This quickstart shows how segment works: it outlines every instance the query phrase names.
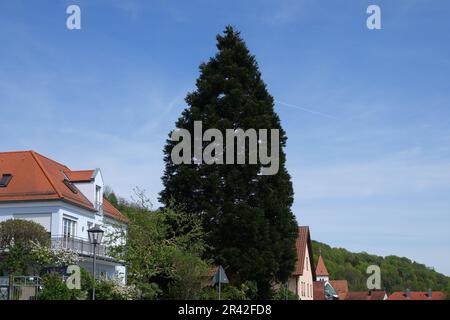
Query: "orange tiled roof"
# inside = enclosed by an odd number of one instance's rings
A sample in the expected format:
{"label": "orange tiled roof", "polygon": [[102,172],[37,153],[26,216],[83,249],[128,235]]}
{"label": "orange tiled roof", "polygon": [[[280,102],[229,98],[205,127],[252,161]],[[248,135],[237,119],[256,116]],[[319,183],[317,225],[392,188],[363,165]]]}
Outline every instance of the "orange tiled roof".
{"label": "orange tiled roof", "polygon": [[313,299],[316,300],[325,300],[325,282],[321,281],[314,281],[313,284]]}
{"label": "orange tiled roof", "polygon": [[298,236],[296,242],[297,259],[293,275],[298,276],[303,274],[304,265],[305,261],[306,248],[308,248],[310,259],[309,258],[311,270],[313,274],[314,279],[315,279],[313,266],[312,262],[313,260],[313,256],[311,240],[309,228],[308,226],[300,226],[298,229]]}
{"label": "orange tiled roof", "polygon": [[125,216],[116,208],[105,198],[103,200],[103,210],[105,215],[110,217],[111,218],[116,219],[123,222],[128,223],[129,221],[127,217]]}
{"label": "orange tiled roof", "polygon": [[351,291],[347,293],[347,296],[345,300],[383,300],[385,296],[385,292],[383,291],[374,291],[370,292],[366,291],[354,292]]}
{"label": "orange tiled roof", "polygon": [[435,291],[437,292],[432,292],[432,294],[430,298],[428,292],[410,292],[410,298],[408,298],[405,292],[395,292],[390,295],[388,299],[389,300],[445,300],[445,293]]}
{"label": "orange tiled roof", "polygon": [[75,182],[91,182],[93,179],[93,175],[94,177],[95,170],[84,170],[80,171],[72,171],[68,174],[70,181]]}
{"label": "orange tiled roof", "polygon": [[371,300],[384,300],[384,299],[386,295],[387,294],[383,291],[372,291],[370,295],[371,296]]}
{"label": "orange tiled roof", "polygon": [[348,283],[347,280],[331,280],[329,281],[331,285],[335,290],[338,295],[340,300],[345,300],[349,291],[348,287]]}
{"label": "orange tiled roof", "polygon": [[329,276],[329,274],[326,267],[322,257],[320,254],[318,261],[316,269],[316,276]]}
{"label": "orange tiled roof", "polygon": [[[75,193],[70,190],[64,182],[67,177],[70,181],[72,174],[76,178],[85,178],[89,171],[92,175],[93,170],[79,171],[72,171],[66,166],[61,164],[33,151],[20,151],[18,152],[6,152],[0,153],[0,176],[4,174],[12,174],[13,178],[6,188],[0,188],[0,202],[33,201],[60,200],[79,206],[91,211],[95,211],[93,204],[80,192]],[[126,217],[117,210],[107,203],[105,213],[112,218],[127,222]]]}

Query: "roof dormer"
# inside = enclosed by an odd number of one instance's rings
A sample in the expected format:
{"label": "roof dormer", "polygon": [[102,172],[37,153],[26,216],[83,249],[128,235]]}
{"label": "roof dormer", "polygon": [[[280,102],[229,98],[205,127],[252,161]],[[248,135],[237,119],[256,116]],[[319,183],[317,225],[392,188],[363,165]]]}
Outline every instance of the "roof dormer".
{"label": "roof dormer", "polygon": [[94,170],[71,171],[68,175],[70,180],[83,194],[93,205],[96,210],[101,214],[102,213],[103,203],[104,183],[102,175],[100,169]]}

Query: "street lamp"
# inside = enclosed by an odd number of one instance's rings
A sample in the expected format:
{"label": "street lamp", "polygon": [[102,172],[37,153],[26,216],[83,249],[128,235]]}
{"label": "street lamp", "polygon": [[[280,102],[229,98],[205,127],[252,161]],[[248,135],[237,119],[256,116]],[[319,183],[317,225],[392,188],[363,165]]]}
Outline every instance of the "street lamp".
{"label": "street lamp", "polygon": [[95,300],[95,288],[96,282],[95,284],[96,272],[96,246],[101,244],[104,232],[100,227],[96,226],[87,230],[89,238],[89,242],[93,245],[93,283],[92,300]]}

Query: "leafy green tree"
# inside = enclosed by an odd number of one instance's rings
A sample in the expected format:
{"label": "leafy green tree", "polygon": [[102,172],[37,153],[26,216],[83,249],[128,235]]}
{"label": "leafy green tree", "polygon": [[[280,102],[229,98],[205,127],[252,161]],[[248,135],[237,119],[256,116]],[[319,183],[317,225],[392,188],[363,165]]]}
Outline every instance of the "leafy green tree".
{"label": "leafy green tree", "polygon": [[392,256],[382,257],[369,254],[364,252],[360,253],[353,253],[341,248],[332,248],[325,244],[319,242],[313,241],[313,251],[316,259],[321,252],[332,279],[344,279],[348,281],[350,290],[355,291],[362,291],[367,290],[366,281],[368,276],[366,272],[368,266],[374,264],[380,266],[381,272],[382,288],[388,292],[403,291],[407,288],[416,291],[426,291],[430,288],[434,291],[443,291],[450,286],[450,278],[443,275],[424,265],[403,257]]}
{"label": "leafy green tree", "polygon": [[446,300],[450,300],[450,281],[448,285],[445,290],[445,292],[444,290]]}
{"label": "leafy green tree", "polygon": [[[164,189],[160,194],[160,200],[168,207],[172,201],[184,208],[185,212],[196,215],[200,218],[207,235],[207,242],[210,246],[206,256],[225,267],[233,284],[238,285],[246,280],[255,281],[258,287],[258,298],[268,298],[272,295],[271,284],[275,281],[285,282],[292,272],[295,262],[295,241],[297,234],[297,225],[291,209],[293,198],[293,191],[291,179],[285,167],[286,158],[283,149],[286,144],[287,139],[279,118],[274,111],[274,99],[270,96],[262,79],[255,57],[251,55],[239,33],[228,25],[223,35],[217,35],[218,53],[206,63],[201,64],[200,69],[201,74],[197,82],[197,91],[187,94],[186,101],[190,108],[185,109],[175,126],[188,130],[192,137],[191,146],[193,155],[194,121],[202,121],[203,131],[212,128],[218,129],[225,137],[227,129],[256,129],[278,129],[280,133],[279,169],[276,175],[261,175],[262,164],[226,165],[187,164],[177,165],[172,162],[171,153],[177,142],[168,140],[164,150],[165,172],[163,178]],[[249,155],[249,147],[246,143],[245,154]],[[225,160],[227,153],[224,147],[223,154]]]}
{"label": "leafy green tree", "polygon": [[149,203],[143,194],[138,192],[138,200],[131,204],[120,203],[129,219],[127,232],[119,231],[108,240],[114,242],[117,237],[125,237],[126,241],[122,246],[115,247],[114,254],[126,263],[128,272],[128,283],[133,286],[140,292],[138,299],[174,298],[172,299],[194,299],[201,290],[200,284],[208,269],[208,263],[202,259],[205,248],[204,233],[199,219],[170,208],[152,211],[148,204]]}
{"label": "leafy green tree", "polygon": [[36,269],[36,264],[33,258],[32,250],[35,244],[48,245],[50,241],[49,235],[43,226],[34,222],[24,220],[12,219],[0,223],[0,273],[16,274],[21,275],[25,275],[32,271],[29,269]]}
{"label": "leafy green tree", "polygon": [[168,293],[169,297],[178,300],[197,299],[202,289],[202,282],[201,281],[208,272],[208,264],[199,257],[178,249],[174,249],[171,255],[173,269],[171,278],[172,280],[168,288]]}

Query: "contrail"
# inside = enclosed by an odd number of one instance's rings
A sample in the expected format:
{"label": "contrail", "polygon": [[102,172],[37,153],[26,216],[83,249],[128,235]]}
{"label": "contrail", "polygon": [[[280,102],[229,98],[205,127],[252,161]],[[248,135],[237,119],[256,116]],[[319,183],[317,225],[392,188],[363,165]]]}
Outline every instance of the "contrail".
{"label": "contrail", "polygon": [[337,119],[337,118],[331,115],[323,113],[306,108],[299,106],[287,103],[281,101],[275,100],[275,103],[286,106],[298,109],[308,113],[317,115],[333,119]]}

